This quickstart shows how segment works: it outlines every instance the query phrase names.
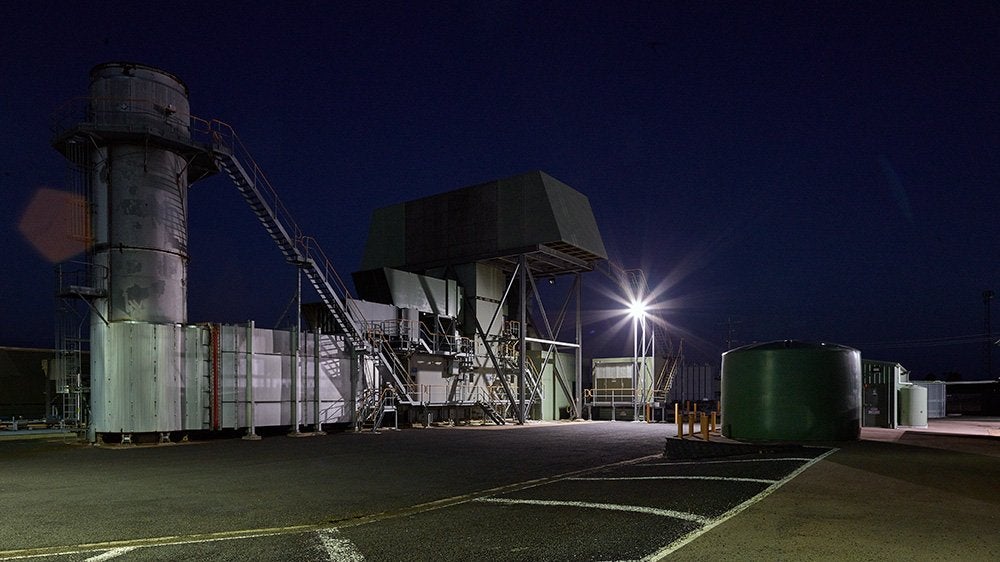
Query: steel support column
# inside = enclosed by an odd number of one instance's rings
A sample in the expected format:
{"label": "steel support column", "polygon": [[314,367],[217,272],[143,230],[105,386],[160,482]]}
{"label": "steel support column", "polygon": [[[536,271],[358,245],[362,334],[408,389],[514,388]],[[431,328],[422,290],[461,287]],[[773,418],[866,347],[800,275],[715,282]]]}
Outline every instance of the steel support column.
{"label": "steel support column", "polygon": [[582,330],[581,311],[582,289],[582,279],[581,274],[577,271],[575,281],[576,303],[575,334],[575,342],[577,346],[575,350],[575,360],[576,358],[575,372],[576,388],[575,386],[576,418],[582,417],[583,407],[583,401],[582,388],[583,384],[582,375]]}
{"label": "steel support column", "polygon": [[518,380],[519,386],[517,416],[519,424],[524,424],[526,419],[526,382],[525,377],[527,344],[526,346],[527,294],[527,257],[524,253],[519,256],[519,331],[519,359]]}
{"label": "steel support column", "polygon": [[292,433],[297,435],[300,431],[299,394],[299,387],[298,383],[299,375],[300,345],[301,313],[301,285],[302,267],[297,267],[296,305],[297,311],[295,328],[292,333],[292,341],[293,351],[291,369],[291,379],[290,383],[291,403]]}

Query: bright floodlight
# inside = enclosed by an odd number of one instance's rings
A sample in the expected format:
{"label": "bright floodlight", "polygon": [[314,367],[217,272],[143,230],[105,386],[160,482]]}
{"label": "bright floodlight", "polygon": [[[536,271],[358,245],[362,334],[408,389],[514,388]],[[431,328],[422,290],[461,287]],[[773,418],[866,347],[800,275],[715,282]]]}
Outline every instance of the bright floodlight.
{"label": "bright floodlight", "polygon": [[641,300],[635,300],[630,303],[629,308],[629,315],[635,318],[639,318],[644,316],[646,311],[646,304]]}

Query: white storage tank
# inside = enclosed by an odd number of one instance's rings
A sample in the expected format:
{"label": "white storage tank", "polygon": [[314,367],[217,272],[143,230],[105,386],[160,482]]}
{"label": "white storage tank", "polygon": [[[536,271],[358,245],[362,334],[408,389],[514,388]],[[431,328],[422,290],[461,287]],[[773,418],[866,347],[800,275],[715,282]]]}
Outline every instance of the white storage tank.
{"label": "white storage tank", "polygon": [[927,427],[927,389],[918,385],[910,384],[901,386],[899,392],[899,425],[911,427]]}

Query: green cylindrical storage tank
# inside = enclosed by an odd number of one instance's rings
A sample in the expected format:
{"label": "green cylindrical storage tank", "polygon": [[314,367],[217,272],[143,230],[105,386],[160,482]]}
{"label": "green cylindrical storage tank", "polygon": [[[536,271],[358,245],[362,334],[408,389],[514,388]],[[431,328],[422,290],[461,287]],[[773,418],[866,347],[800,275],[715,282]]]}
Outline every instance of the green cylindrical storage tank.
{"label": "green cylindrical storage tank", "polygon": [[722,354],[721,386],[722,434],[732,439],[755,441],[823,441],[857,440],[860,436],[861,400],[860,392],[861,370],[860,351],[840,345],[787,340],[744,346]]}

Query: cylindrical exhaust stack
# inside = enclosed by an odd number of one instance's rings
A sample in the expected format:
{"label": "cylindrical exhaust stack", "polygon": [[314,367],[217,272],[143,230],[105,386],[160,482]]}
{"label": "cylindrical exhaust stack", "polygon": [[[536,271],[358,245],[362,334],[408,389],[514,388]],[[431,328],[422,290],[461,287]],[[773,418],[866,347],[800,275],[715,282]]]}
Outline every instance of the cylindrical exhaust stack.
{"label": "cylindrical exhaust stack", "polygon": [[156,323],[183,323],[187,321],[186,293],[187,281],[187,161],[174,143],[190,144],[190,124],[187,88],[179,79],[163,71],[137,64],[109,63],[98,66],[91,71],[90,116],[101,128],[120,129],[119,134],[104,135],[106,145],[95,148],[93,187],[94,199],[92,224],[96,226],[93,254],[98,271],[107,266],[108,284],[107,320],[111,322],[128,320]]}
{"label": "cylindrical exhaust stack", "polygon": [[87,293],[92,305],[91,334],[91,435],[167,432],[185,429],[194,412],[202,408],[185,392],[185,382],[196,368],[185,363],[198,336],[187,326],[187,232],[189,183],[216,171],[210,148],[192,140],[187,86],[173,74],[142,64],[113,62],[96,66],[90,73],[90,91],[83,120],[55,134],[54,147],[89,172],[88,185],[93,244],[88,253],[92,271],[91,288]]}

